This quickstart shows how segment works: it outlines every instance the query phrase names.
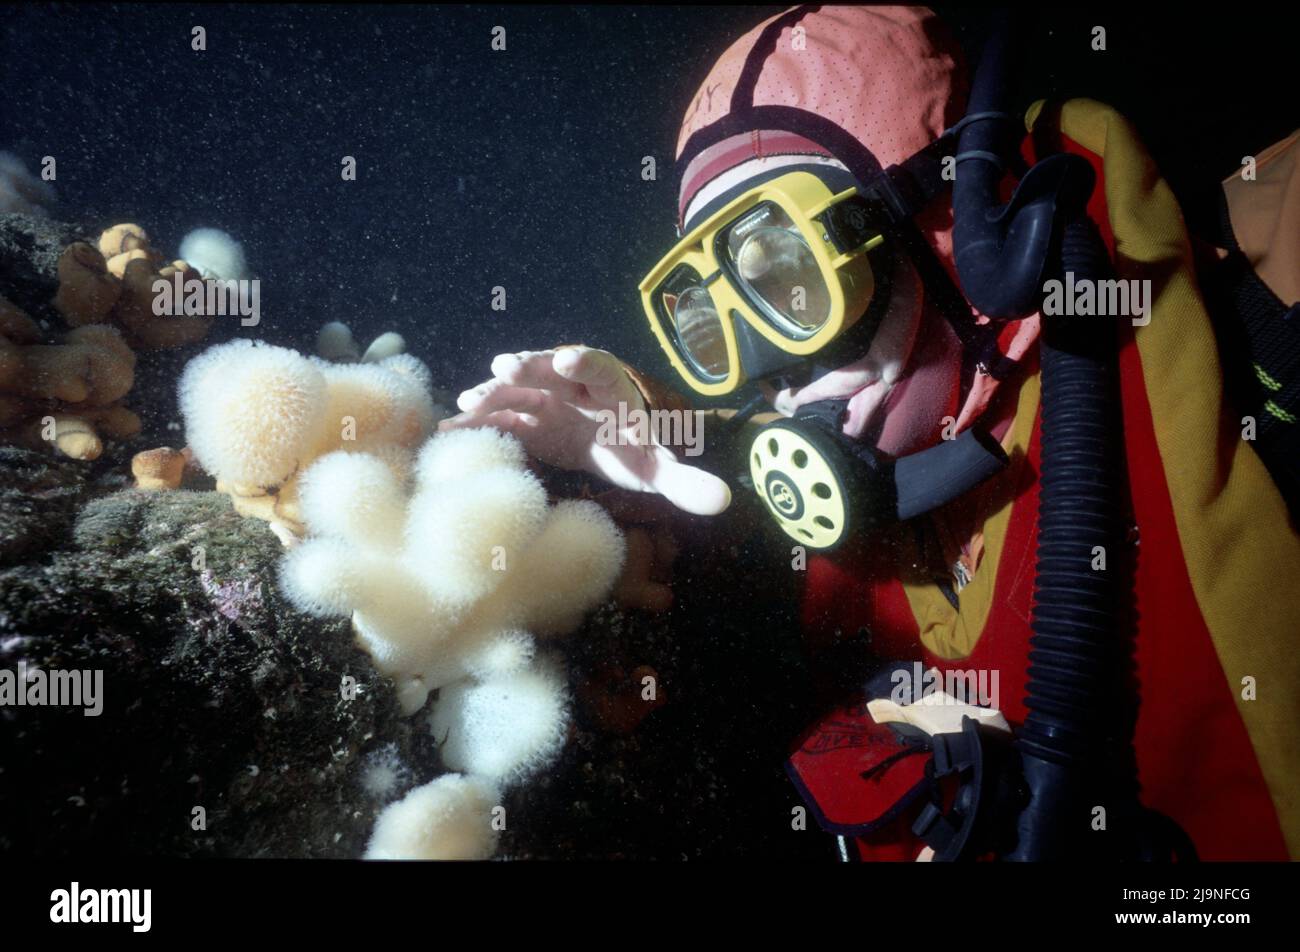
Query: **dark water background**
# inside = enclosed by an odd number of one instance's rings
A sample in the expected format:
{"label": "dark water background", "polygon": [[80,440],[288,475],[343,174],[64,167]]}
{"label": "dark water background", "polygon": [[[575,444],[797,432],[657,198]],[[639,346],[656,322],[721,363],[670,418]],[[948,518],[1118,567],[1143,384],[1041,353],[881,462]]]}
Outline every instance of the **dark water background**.
{"label": "dark water background", "polygon": [[[0,7],[0,147],[16,151],[33,169],[47,153],[58,158],[59,217],[91,224],[138,221],[172,254],[191,227],[222,227],[242,241],[262,285],[263,324],[252,332],[280,344],[309,347],[319,324],[335,318],[350,323],[361,341],[394,328],[433,366],[438,383],[455,390],[483,379],[492,354],[577,340],[609,348],[656,373],[671,374],[643,325],[635,283],[673,241],[675,190],[670,161],[680,115],[716,56],[734,39],[780,7],[298,7],[61,4]],[[1024,71],[1025,97],[1085,94],[1111,102],[1135,120],[1174,183],[1217,179],[1298,124],[1288,30],[1263,10],[1209,19],[1183,6],[1154,11],[1092,6],[1060,10],[1021,9],[1037,37]],[[975,59],[988,17],[980,8],[939,8]],[[1108,30],[1108,52],[1089,50],[1091,26]],[[492,311],[489,297],[497,284],[507,289],[507,311]],[[343,155],[357,157],[357,180],[340,180]],[[207,28],[207,51],[191,50],[192,26]],[[507,51],[490,49],[492,27],[507,29]],[[641,179],[645,155],[657,157],[658,180]],[[227,326],[210,340],[239,332]]]}

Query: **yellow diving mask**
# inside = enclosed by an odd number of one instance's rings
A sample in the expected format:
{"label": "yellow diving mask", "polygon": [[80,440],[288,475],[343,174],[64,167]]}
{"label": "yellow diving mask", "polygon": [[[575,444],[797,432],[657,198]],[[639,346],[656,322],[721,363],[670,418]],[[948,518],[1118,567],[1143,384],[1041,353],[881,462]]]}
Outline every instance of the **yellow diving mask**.
{"label": "yellow diving mask", "polygon": [[876,227],[868,205],[853,187],[835,194],[817,175],[799,170],[768,180],[728,202],[682,238],[639,285],[643,306],[653,332],[679,375],[697,392],[711,397],[733,392],[747,380],[771,376],[799,364],[841,336],[867,313],[878,284],[870,253],[884,244],[883,227]]}

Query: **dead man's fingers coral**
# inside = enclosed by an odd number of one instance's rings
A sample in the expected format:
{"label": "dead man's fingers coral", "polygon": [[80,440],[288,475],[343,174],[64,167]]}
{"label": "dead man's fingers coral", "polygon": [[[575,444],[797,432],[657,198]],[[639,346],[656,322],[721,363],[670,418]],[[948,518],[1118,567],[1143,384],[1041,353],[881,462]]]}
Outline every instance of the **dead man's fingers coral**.
{"label": "dead man's fingers coral", "polygon": [[[423,361],[411,354],[402,353],[388,357],[381,361],[381,366],[386,370],[397,374],[410,381],[423,392],[431,394],[433,387],[433,379],[431,371]],[[442,418],[445,412],[439,409],[438,418]]]}
{"label": "dead man's fingers coral", "polygon": [[280,565],[280,586],[294,606],[307,613],[320,616],[346,616],[368,604],[375,577],[385,566],[372,567],[371,563],[357,558],[357,552],[343,539],[314,536],[291,550]]}
{"label": "dead man's fingers coral", "polygon": [[444,431],[424,444],[418,455],[415,470],[416,481],[419,487],[433,486],[442,483],[471,478],[483,472],[496,469],[525,470],[527,465],[525,449],[518,439],[491,427]]}
{"label": "dead man's fingers coral", "polygon": [[465,650],[461,665],[470,678],[480,681],[502,675],[512,674],[523,670],[531,664],[536,654],[536,642],[528,632],[518,629],[507,629],[495,631],[476,640],[475,644]]}
{"label": "dead man's fingers coral", "polygon": [[426,681],[418,673],[445,663],[449,638],[457,616],[428,601],[418,587],[399,567],[388,560],[360,557],[340,539],[313,537],[290,549],[280,569],[280,588],[298,609],[322,616],[351,616],[358,644],[369,654],[378,672],[395,679],[402,714],[411,714],[423,707],[434,684]]}
{"label": "dead man's fingers coral", "polygon": [[579,626],[585,614],[608,597],[622,569],[626,550],[623,535],[606,512],[595,502],[588,500],[562,500],[551,509],[542,530],[522,554],[522,570],[511,578],[512,596],[521,604],[525,626],[539,636],[567,634]]}
{"label": "dead man's fingers coral", "polygon": [[[460,644],[458,637],[465,614],[464,607],[429,597],[404,565],[386,560],[386,571],[374,575],[365,590],[366,601],[353,615],[354,629],[380,669],[388,674],[403,673],[420,676],[432,671],[451,669],[458,676],[463,672],[458,662]],[[444,679],[430,680],[430,689],[440,687]]]}
{"label": "dead man's fingers coral", "polygon": [[329,400],[325,413],[331,433],[330,447],[354,450],[367,450],[384,445],[418,446],[432,432],[438,417],[428,387],[414,375],[394,369],[385,362],[378,364],[322,364],[321,369],[327,382]]}
{"label": "dead man's fingers coral", "polygon": [[202,468],[227,483],[266,487],[277,486],[296,474],[307,461],[305,456],[321,442],[325,427],[326,381],[319,368],[305,357],[289,349],[243,340],[213,347],[188,364],[180,381],[180,401],[188,442]]}
{"label": "dead man's fingers coral", "polygon": [[552,659],[540,659],[524,670],[478,682],[465,681],[443,688],[430,716],[430,726],[444,763],[450,768],[488,777],[504,786],[523,780],[552,762],[565,742],[569,721],[570,698],[563,670]]}
{"label": "dead man's fingers coral", "polygon": [[377,363],[406,352],[406,342],[398,333],[389,331],[382,334],[371,342],[361,358],[362,363]]}
{"label": "dead man's fingers coral", "polygon": [[365,854],[367,859],[394,860],[479,860],[489,858],[495,851],[499,833],[494,812],[499,806],[500,794],[495,785],[483,778],[448,774],[409,792],[406,796],[385,808],[379,816]]}
{"label": "dead man's fingers coral", "polygon": [[359,348],[349,327],[341,321],[331,321],[322,326],[318,332],[316,344],[316,352],[319,357],[332,362],[345,363],[357,362],[361,356]]}
{"label": "dead man's fingers coral", "polygon": [[457,602],[472,602],[486,596],[501,583],[506,572],[542,528],[547,514],[546,491],[532,473],[500,469],[420,489],[411,500],[406,531],[405,555],[409,566],[434,596]]}
{"label": "dead man's fingers coral", "polygon": [[335,451],[318,458],[303,473],[299,481],[299,511],[314,533],[336,537],[360,547],[395,550],[400,546],[406,517],[406,495],[392,467],[376,455]]}

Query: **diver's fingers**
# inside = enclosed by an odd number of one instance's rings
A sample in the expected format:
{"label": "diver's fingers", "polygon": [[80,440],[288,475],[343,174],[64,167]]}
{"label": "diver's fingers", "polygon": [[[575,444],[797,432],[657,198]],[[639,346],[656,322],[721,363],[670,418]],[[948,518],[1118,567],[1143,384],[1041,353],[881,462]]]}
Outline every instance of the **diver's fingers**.
{"label": "diver's fingers", "polygon": [[620,360],[609,352],[586,347],[572,347],[558,350],[553,360],[554,369],[563,377],[613,401],[627,401],[635,407],[642,403],[640,395]]}
{"label": "diver's fingers", "polygon": [[876,380],[863,388],[851,397],[848,403],[845,424],[847,432],[861,433],[872,423],[890,392],[891,385],[883,380]]}
{"label": "diver's fingers", "polygon": [[553,364],[557,350],[544,350],[499,355],[492,360],[491,369],[494,377],[507,384],[553,391],[562,399],[571,402],[582,397],[582,387],[559,374]]}
{"label": "diver's fingers", "polygon": [[457,429],[491,427],[507,432],[517,437],[527,445],[527,440],[535,434],[538,426],[538,419],[528,414],[515,412],[511,410],[500,410],[488,413],[463,413],[440,422],[438,426],[439,432]]}
{"label": "diver's fingers", "polygon": [[553,398],[544,391],[530,388],[510,385],[495,379],[476,388],[465,391],[457,398],[457,405],[462,412],[488,413],[505,409],[535,414],[542,413]]}
{"label": "diver's fingers", "polygon": [[730,489],[723,480],[701,469],[678,462],[669,451],[660,448],[660,453],[656,453],[652,469],[647,479],[648,484],[680,509],[698,515],[715,515],[727,509],[731,499]]}

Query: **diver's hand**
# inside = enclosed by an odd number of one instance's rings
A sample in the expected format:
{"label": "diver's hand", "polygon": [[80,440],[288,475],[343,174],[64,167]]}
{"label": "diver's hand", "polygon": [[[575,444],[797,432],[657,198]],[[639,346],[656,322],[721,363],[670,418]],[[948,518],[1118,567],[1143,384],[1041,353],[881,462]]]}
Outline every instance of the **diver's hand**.
{"label": "diver's hand", "polygon": [[616,440],[598,439],[612,430],[606,419],[612,413],[615,424],[635,410],[646,411],[644,400],[618,359],[605,351],[580,346],[497,356],[492,363],[493,378],[458,396],[459,415],[441,422],[439,430],[490,425],[516,435],[532,455],[561,468],[587,470],[624,489],[661,494],[679,508],[694,514],[713,515],[725,510],[731,499],[726,483],[707,472],[685,464],[658,442],[650,426],[648,442],[643,442],[635,426],[614,429]]}

